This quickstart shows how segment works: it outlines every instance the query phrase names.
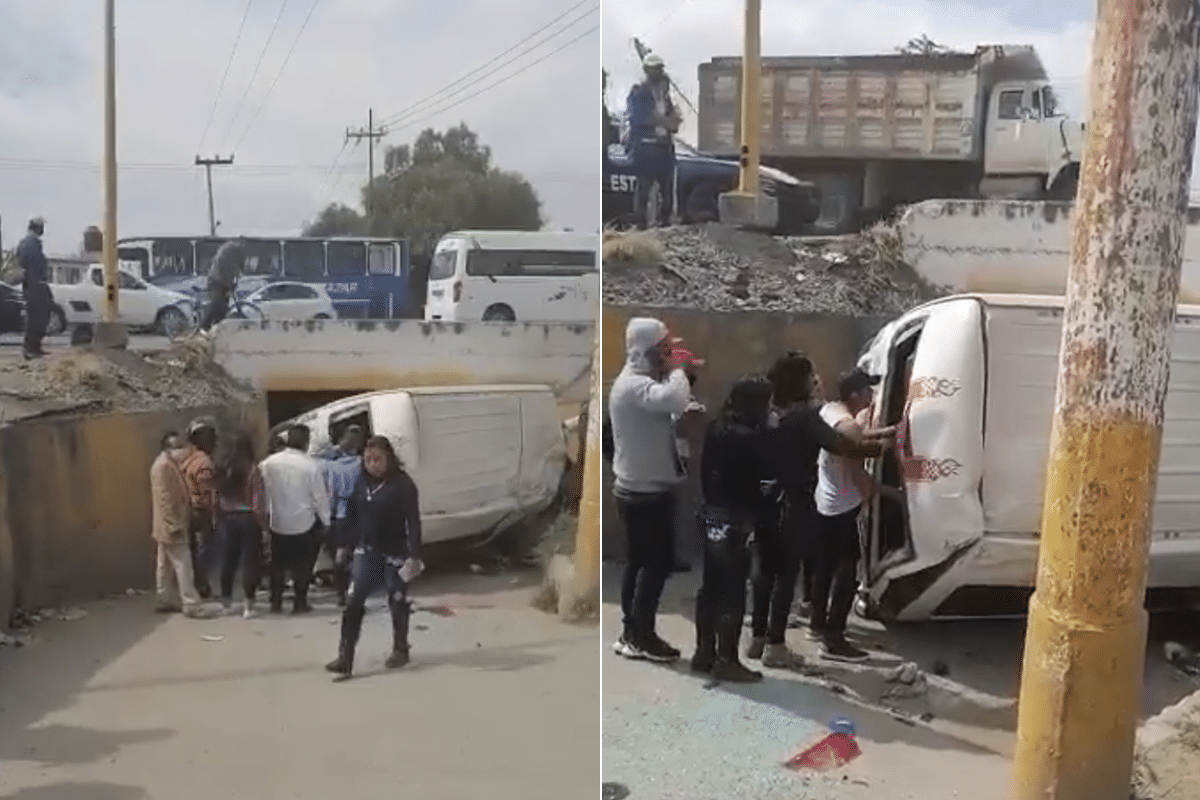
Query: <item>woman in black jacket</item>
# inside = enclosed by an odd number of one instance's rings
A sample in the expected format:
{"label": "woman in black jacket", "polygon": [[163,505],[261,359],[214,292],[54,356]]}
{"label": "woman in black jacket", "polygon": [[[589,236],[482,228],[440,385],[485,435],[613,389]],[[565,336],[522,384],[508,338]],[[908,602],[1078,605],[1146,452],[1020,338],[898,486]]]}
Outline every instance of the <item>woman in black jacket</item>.
{"label": "woman in black jacket", "polygon": [[342,679],[352,675],[355,651],[362,627],[367,599],[381,588],[386,588],[393,629],[393,647],[384,665],[390,669],[405,666],[409,661],[408,633],[411,608],[408,598],[408,584],[424,569],[421,560],[421,524],[418,491],[414,481],[404,469],[389,440],[381,435],[367,439],[363,453],[363,472],[348,502],[345,524],[353,552],[347,601],[342,617],[338,655],[325,669]]}
{"label": "woman in black jacket", "polygon": [[770,462],[761,442],[767,423],[772,386],[764,377],[741,378],[732,388],[720,414],[707,426],[700,467],[704,504],[700,519],[704,555],[702,585],[697,596],[695,619],[697,646],[691,664],[692,671],[711,675],[718,680],[737,682],[761,681],[762,674],[743,665],[737,656],[746,600],[746,586],[751,560],[749,541],[764,512],[762,482],[771,476]]}

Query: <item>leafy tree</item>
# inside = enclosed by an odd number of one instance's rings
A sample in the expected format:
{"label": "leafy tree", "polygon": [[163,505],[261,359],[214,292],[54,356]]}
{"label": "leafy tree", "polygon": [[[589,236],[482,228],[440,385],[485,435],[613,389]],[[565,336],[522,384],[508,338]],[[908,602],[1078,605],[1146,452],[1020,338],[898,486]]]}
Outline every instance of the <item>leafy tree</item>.
{"label": "leafy tree", "polygon": [[926,56],[944,54],[950,52],[950,48],[931,39],[925,34],[921,34],[920,36],[912,38],[902,47],[897,48],[898,53],[906,55],[919,55]]}
{"label": "leafy tree", "polygon": [[384,173],[362,189],[363,207],[371,210],[369,216],[340,204],[330,205],[305,227],[305,235],[372,235],[410,238],[414,255],[422,261],[442,235],[456,229],[494,229],[537,230],[542,227],[541,202],[531,184],[518,173],[501,169],[492,164],[492,153],[464,123],[441,132],[429,128],[418,135],[413,143],[386,148],[383,160]]}

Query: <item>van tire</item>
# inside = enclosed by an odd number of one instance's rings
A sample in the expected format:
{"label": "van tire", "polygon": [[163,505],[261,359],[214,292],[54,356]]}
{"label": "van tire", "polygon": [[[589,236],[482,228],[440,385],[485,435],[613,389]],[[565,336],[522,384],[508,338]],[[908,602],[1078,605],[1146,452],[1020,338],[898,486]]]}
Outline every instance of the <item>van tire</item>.
{"label": "van tire", "polygon": [[67,322],[65,313],[61,307],[56,304],[51,308],[46,328],[46,335],[51,336],[57,336],[66,332],[67,328]]}
{"label": "van tire", "polygon": [[512,308],[507,305],[501,304],[488,307],[484,312],[482,317],[482,321],[489,322],[515,322],[516,318],[515,313]]}
{"label": "van tire", "polygon": [[725,190],[723,186],[712,183],[703,183],[690,190],[685,204],[684,213],[685,221],[689,224],[699,224],[719,221],[719,196]]}

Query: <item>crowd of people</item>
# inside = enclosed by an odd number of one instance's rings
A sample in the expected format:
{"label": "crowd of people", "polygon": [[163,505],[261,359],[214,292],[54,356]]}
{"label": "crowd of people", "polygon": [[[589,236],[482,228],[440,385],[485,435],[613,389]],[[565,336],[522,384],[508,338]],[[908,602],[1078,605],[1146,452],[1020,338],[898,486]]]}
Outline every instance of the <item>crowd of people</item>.
{"label": "crowd of people", "polygon": [[[864,467],[863,460],[880,456],[894,442],[895,428],[869,428],[876,377],[856,369],[841,375],[835,398],[828,401],[812,360],[801,352],[781,354],[766,375],[748,375],[735,382],[718,412],[705,424],[699,464],[700,506],[689,532],[702,551],[703,575],[695,606],[695,646],[691,670],[725,681],[752,682],[763,676],[742,662],[740,648],[749,584],[752,605],[750,638],[744,656],[768,667],[797,667],[803,660],[785,641],[798,583],[810,633],[826,658],[858,662],[869,655],[847,640],[847,625],[857,594],[861,549],[858,520],[861,507],[878,493],[898,497],[897,489],[880,485]],[[613,650],[626,658],[668,662],[681,658],[681,651],[657,634],[656,619],[663,590],[677,564],[676,520],[679,491],[694,463],[686,461],[678,440],[703,412],[692,393],[702,363],[657,318],[630,319],[626,332],[626,364],[610,389],[609,409],[615,504],[629,543],[621,596],[623,626]]]}
{"label": "crowd of people", "polygon": [[[348,426],[335,449],[318,457],[310,455],[311,430],[295,424],[273,439],[269,454],[259,461],[251,437],[239,432],[222,441],[214,419],[194,419],[182,437],[174,430],[163,435],[160,452],[149,471],[153,512],[152,535],[157,544],[158,613],[179,613],[192,618],[209,618],[234,609],[234,581],[241,573],[242,617],[254,619],[264,576],[270,614],[284,613],[286,587],[290,578],[292,615],[312,612],[309,594],[321,550],[331,555],[331,581],[343,610],[337,656],[325,668],[339,678],[350,677],[369,596],[386,588],[394,641],[385,665],[392,669],[409,663],[409,585],[424,569],[421,559],[421,523],[417,488],[386,436],[366,436],[360,427]],[[214,571],[218,578],[218,594],[211,589]]]}

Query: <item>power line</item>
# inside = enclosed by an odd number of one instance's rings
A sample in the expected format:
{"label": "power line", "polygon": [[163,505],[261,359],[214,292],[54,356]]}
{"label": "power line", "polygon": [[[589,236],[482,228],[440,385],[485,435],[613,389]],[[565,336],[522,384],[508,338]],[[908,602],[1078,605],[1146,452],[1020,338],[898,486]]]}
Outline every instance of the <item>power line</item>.
{"label": "power line", "polygon": [[517,70],[449,104],[431,111],[426,116],[409,121],[394,127],[388,128],[390,133],[410,128],[428,121],[439,115],[489,91],[533,68],[592,34],[600,30],[599,24],[588,29],[579,35],[537,59],[526,64]]}
{"label": "power line", "polygon": [[[594,6],[583,15],[572,21],[546,39],[538,42],[502,64],[495,63],[512,53],[583,6],[589,4],[593,0],[581,0],[574,5],[525,37],[501,53],[455,80],[407,107],[383,118],[380,124],[387,125],[405,116],[409,116],[423,106],[439,102],[459,93],[461,89],[446,96],[442,96],[448,91],[496,64],[494,71],[505,67],[559,35],[584,18],[598,11],[600,6]],[[462,89],[469,88],[470,84]]]}
{"label": "power line", "polygon": [[235,152],[249,133],[255,122],[265,107],[290,60],[303,34],[314,14],[321,0],[313,0],[308,12],[293,40],[276,74],[242,134],[230,150]]}
{"label": "power line", "polygon": [[207,135],[215,118],[220,98],[223,92],[243,34],[250,10],[255,0],[247,0],[236,35],[231,52],[226,64],[207,120],[204,126],[197,150],[202,150]]}
{"label": "power line", "polygon": [[229,125],[221,138],[222,141],[226,140],[232,132],[254,84],[270,45],[286,10],[289,0],[282,0],[278,13],[256,62],[250,78],[242,95],[235,109]]}

